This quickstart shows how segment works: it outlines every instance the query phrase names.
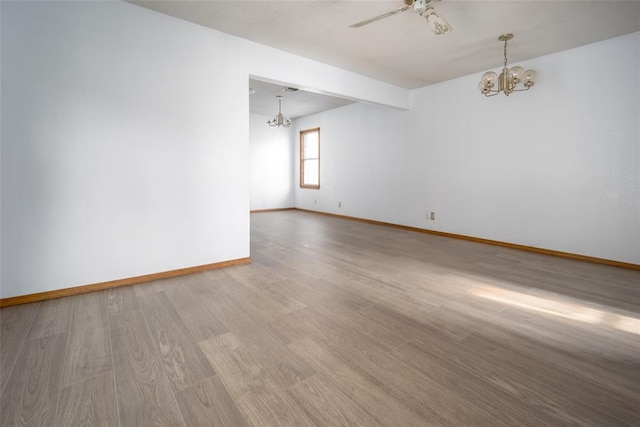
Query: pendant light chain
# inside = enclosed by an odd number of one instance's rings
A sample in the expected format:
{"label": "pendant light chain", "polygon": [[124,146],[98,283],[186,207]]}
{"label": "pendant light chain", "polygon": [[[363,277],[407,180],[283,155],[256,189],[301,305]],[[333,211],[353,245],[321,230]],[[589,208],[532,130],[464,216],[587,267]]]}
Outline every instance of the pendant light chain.
{"label": "pendant light chain", "polygon": [[504,66],[506,69],[507,65],[507,43],[508,39],[506,38],[505,37],[504,44]]}

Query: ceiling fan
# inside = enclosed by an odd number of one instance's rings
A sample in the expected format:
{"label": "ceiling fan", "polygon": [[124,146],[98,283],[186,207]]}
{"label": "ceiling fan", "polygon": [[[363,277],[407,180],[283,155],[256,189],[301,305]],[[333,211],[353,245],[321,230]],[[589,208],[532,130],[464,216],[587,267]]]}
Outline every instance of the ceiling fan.
{"label": "ceiling fan", "polygon": [[411,9],[416,13],[425,18],[433,33],[437,35],[443,35],[451,31],[452,29],[451,25],[441,16],[436,12],[431,3],[439,2],[441,0],[404,0],[405,5],[399,8],[383,14],[367,19],[351,25],[350,28],[358,28],[371,23]]}

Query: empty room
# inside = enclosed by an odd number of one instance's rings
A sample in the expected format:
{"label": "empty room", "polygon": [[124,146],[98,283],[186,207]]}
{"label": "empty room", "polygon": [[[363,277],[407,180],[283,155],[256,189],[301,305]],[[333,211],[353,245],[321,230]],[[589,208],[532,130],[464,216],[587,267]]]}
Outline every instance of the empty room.
{"label": "empty room", "polygon": [[475,1],[447,0],[303,1],[41,1],[1,0],[0,5],[0,426],[640,426],[640,1]]}

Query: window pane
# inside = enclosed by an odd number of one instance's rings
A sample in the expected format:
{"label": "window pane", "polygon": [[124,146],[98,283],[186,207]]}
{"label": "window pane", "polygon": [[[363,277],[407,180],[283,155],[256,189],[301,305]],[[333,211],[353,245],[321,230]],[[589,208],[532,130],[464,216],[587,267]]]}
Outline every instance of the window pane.
{"label": "window pane", "polygon": [[312,160],[304,160],[304,183],[307,185],[318,185],[318,175],[319,177],[318,170],[319,162],[316,158]]}
{"label": "window pane", "polygon": [[304,158],[318,158],[318,149],[319,145],[318,142],[317,133],[305,134],[304,153]]}
{"label": "window pane", "polygon": [[315,189],[319,188],[320,158],[320,131],[318,127],[317,129],[311,129],[300,132],[300,183],[301,187],[315,188]]}

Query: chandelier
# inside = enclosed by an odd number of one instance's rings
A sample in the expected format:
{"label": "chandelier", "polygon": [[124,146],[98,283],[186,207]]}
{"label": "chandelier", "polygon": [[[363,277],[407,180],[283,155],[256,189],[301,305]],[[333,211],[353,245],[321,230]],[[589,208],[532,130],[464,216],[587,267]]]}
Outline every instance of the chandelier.
{"label": "chandelier", "polygon": [[[525,71],[522,67],[518,66],[507,68],[507,41],[513,38],[513,34],[508,33],[501,36],[497,39],[504,42],[504,66],[499,77],[495,72],[491,71],[484,73],[479,84],[479,89],[481,93],[488,97],[496,95],[501,92],[508,96],[513,92],[518,91],[524,91],[530,89],[535,83],[537,73],[533,70],[529,70]],[[498,83],[497,89],[493,89]]]}
{"label": "chandelier", "polygon": [[278,99],[279,107],[279,111],[277,115],[274,119],[267,121],[268,125],[272,127],[278,127],[282,126],[286,127],[290,127],[292,123],[291,119],[288,117],[284,117],[281,110],[281,103],[284,96],[278,95],[275,97]]}

